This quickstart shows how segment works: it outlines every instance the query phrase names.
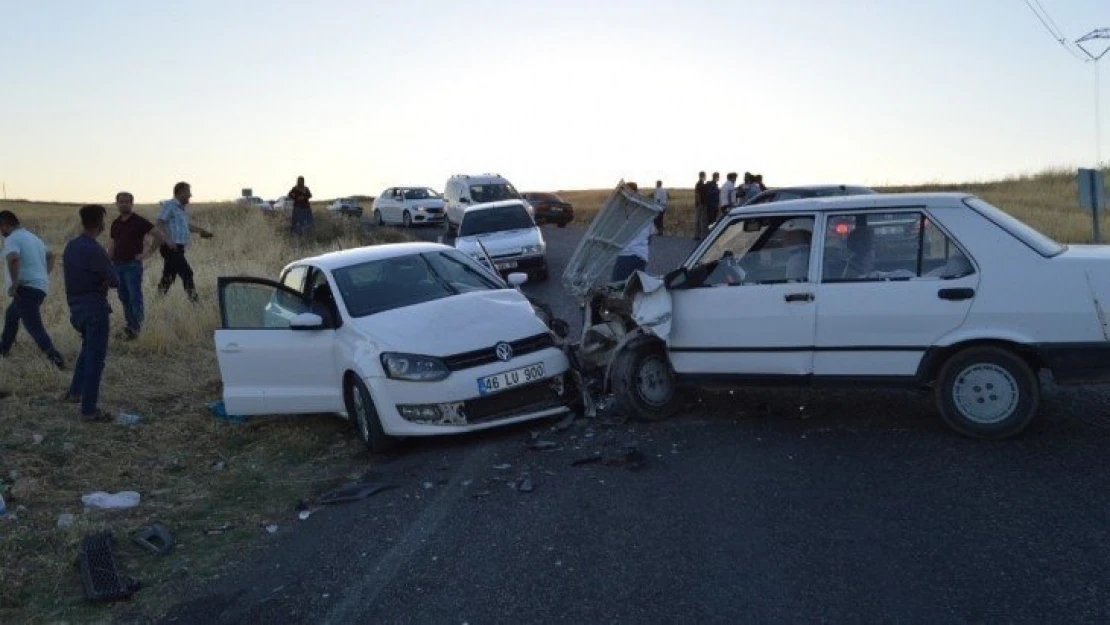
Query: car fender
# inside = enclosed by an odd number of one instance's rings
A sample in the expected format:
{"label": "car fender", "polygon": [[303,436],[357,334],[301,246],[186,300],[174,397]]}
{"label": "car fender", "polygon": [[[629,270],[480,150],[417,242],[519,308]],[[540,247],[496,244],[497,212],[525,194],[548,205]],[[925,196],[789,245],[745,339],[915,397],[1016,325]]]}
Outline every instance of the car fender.
{"label": "car fender", "polygon": [[631,343],[644,337],[648,337],[658,340],[658,337],[641,327],[637,327],[622,337],[622,338],[611,351],[611,356],[606,364],[604,380],[605,384],[605,393],[610,391],[612,384],[612,373],[614,364],[618,355]]}
{"label": "car fender", "polygon": [[935,342],[933,347],[946,348],[959,344],[975,342],[1004,342],[1025,345],[1032,345],[1037,341],[1026,332],[1016,328],[996,327],[987,328],[983,327],[959,327],[945,335]]}

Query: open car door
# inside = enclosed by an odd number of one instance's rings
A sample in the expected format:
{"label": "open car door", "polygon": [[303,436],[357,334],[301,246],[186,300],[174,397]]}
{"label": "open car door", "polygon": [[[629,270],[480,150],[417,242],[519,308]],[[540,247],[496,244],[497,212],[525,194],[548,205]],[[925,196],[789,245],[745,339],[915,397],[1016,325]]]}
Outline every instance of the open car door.
{"label": "open car door", "polygon": [[215,331],[215,345],[223,386],[223,397],[227,412],[241,415],[343,412],[342,385],[335,363],[335,329],[327,326],[321,317],[311,312],[310,305],[301,294],[278,283],[262,279],[242,277],[221,277],[218,281],[221,327]]}

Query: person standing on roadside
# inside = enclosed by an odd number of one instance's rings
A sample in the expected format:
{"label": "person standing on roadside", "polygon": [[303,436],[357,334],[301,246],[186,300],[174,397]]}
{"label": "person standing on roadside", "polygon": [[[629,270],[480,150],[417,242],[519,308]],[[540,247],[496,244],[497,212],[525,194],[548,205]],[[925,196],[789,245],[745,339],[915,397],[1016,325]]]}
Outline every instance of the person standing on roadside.
{"label": "person standing on roadside", "polygon": [[668,190],[662,187],[662,180],[657,180],[653,195],[654,203],[662,209],[655,219],[656,230],[662,230],[664,217],[668,207],[669,201],[669,194]]}
{"label": "person standing on roadside", "polygon": [[310,200],[313,194],[305,184],[304,176],[297,177],[297,184],[291,189],[287,195],[293,202],[291,230],[296,235],[304,234],[313,227],[313,215],[311,209]]}
{"label": "person standing on roadside", "polygon": [[64,400],[80,404],[80,419],[85,422],[110,421],[112,417],[98,407],[100,384],[106,358],[109,339],[109,316],[111,312],[107,296],[107,291],[120,285],[117,273],[105,249],[98,243],[97,238],[104,230],[106,209],[99,205],[86,205],[79,210],[83,233],[69,241],[63,253],[63,268],[71,324],[81,337],[81,351],[74,368],[72,381]]}
{"label": "person standing on roadside", "polygon": [[704,193],[704,188],[706,184],[706,173],[702,170],[698,175],[698,181],[694,187],[695,232],[694,233],[694,240],[699,240],[706,235],[708,222],[703,201]]}
{"label": "person standing on roadside", "polygon": [[713,225],[717,221],[720,202],[720,190],[718,186],[720,175],[718,172],[714,172],[710,181],[705,184],[703,196],[703,203],[705,204],[707,220],[707,229]]}
{"label": "person standing on roadside", "polygon": [[119,214],[112,223],[110,229],[110,240],[107,252],[116,270],[119,280],[118,295],[123,308],[126,322],[124,337],[130,340],[138,337],[144,317],[144,302],[142,289],[144,268],[144,261],[152,255],[159,242],[158,232],[148,220],[133,212],[134,202],[133,194],[127,192],[121,192],[116,194],[116,204]]}
{"label": "person standing on roadside", "polygon": [[[651,237],[656,234],[656,229],[653,221],[648,221],[632,241],[626,245],[616,259],[611,278],[611,282],[620,282],[626,280],[636,272],[646,270],[648,264],[650,241]],[[635,182],[630,182],[625,185],[637,193],[638,187]]]}
{"label": "person standing on roadside", "polygon": [[183,286],[190,301],[196,303],[200,300],[195,287],[193,271],[186,258],[185,252],[190,240],[190,233],[197,233],[203,238],[210,238],[212,233],[204,229],[190,224],[190,217],[186,210],[191,198],[191,186],[185,182],[179,182],[174,186],[172,199],[162,202],[157,220],[159,229],[158,236],[161,241],[160,253],[164,260],[163,273],[157,290],[164,296],[179,276],[182,280]]}
{"label": "person standing on roadside", "polygon": [[733,207],[737,205],[737,196],[736,187],[737,173],[731,172],[726,175],[726,182],[721,187],[719,193],[721,212],[725,214]]}
{"label": "person standing on roadside", "polygon": [[39,348],[58,369],[65,370],[64,360],[55,347],[42,322],[41,307],[49,291],[49,275],[53,270],[56,256],[46,246],[40,238],[21,226],[18,218],[12,211],[0,211],[0,233],[4,237],[3,260],[8,276],[7,294],[11,299],[8,305],[0,338],[0,357],[7,356],[17,336],[20,322],[28,332]]}

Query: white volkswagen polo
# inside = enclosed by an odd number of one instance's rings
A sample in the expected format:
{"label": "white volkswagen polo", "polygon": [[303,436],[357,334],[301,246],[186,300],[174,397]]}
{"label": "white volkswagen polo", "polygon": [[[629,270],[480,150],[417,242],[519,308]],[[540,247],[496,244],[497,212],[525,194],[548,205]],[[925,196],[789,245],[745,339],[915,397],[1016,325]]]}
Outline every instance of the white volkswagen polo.
{"label": "white volkswagen polo", "polygon": [[382,451],[397,437],[460,433],[566,413],[569,401],[568,359],[524,295],[499,280],[470,257],[450,247],[429,243],[402,243],[345,250],[293,262],[284,268],[277,282],[247,277],[220,277],[219,296],[222,324],[214,335],[227,412],[240,415],[316,413],[335,412],[352,419],[371,451]]}

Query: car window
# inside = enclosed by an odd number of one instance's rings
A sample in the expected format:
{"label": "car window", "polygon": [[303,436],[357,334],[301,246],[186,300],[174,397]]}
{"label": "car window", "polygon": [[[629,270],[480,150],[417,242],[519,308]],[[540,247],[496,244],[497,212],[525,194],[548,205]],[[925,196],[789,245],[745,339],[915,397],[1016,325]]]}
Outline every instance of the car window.
{"label": "car window", "polygon": [[512,199],[521,199],[520,195],[512,185],[505,183],[486,183],[482,184],[474,184],[470,186],[470,197],[476,203],[482,203],[493,202]]}
{"label": "car window", "polygon": [[367,262],[333,270],[333,275],[349,315],[357,318],[449,297],[474,290],[489,290],[502,288],[477,265],[460,252],[450,251],[410,255]]}
{"label": "car window", "polygon": [[271,283],[255,282],[234,282],[221,287],[221,305],[223,329],[279,329],[288,328],[293,317],[308,311],[308,305],[300,295]]}
{"label": "car window", "polygon": [[513,205],[477,210],[472,210],[465,212],[458,231],[458,236],[463,237],[511,230],[533,228],[535,224],[532,218],[523,205],[513,203]]}
{"label": "car window", "polygon": [[935,279],[951,279],[972,274],[976,271],[965,253],[925,214],[919,211],[888,212],[867,212],[830,215],[827,222],[822,269],[823,282],[847,282],[905,280],[924,278]]}
{"label": "car window", "polygon": [[687,273],[685,288],[782,283],[807,281],[809,277],[809,259],[815,218],[811,215],[792,216],[752,217],[731,222],[710,245],[702,256]]}
{"label": "car window", "polygon": [[290,268],[282,277],[280,281],[283,285],[294,291],[303,292],[304,279],[306,275],[308,267],[302,265]]}
{"label": "car window", "polygon": [[560,202],[562,201],[557,195],[549,193],[531,193],[526,196],[530,201],[545,202]]}
{"label": "car window", "polygon": [[1065,246],[1002,210],[978,198],[966,198],[964,203],[984,217],[1016,238],[1043,256],[1048,257],[1056,256],[1066,250]]}
{"label": "car window", "polygon": [[404,199],[409,200],[434,199],[441,197],[434,190],[426,188],[414,188],[404,190]]}

